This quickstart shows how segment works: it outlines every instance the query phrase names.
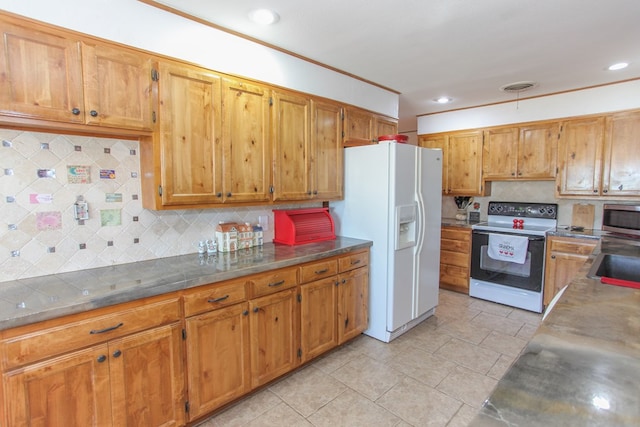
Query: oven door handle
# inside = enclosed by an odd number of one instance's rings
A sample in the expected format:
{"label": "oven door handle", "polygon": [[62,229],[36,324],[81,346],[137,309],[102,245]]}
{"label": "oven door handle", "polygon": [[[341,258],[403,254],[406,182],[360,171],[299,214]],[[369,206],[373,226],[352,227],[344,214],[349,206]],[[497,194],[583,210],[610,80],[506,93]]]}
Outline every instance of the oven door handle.
{"label": "oven door handle", "polygon": [[[518,236],[522,234],[512,233],[496,232],[492,233],[488,232],[473,230],[472,233],[475,234],[489,235],[492,234],[503,234],[514,235]],[[529,241],[543,241],[545,240],[545,236],[533,236],[529,235],[528,237]]]}

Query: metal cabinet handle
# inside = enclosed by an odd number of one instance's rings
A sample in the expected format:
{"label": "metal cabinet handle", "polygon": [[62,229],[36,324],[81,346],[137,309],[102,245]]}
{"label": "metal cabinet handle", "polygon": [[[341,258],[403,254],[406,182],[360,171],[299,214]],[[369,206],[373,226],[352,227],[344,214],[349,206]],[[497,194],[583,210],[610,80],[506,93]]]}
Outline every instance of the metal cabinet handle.
{"label": "metal cabinet handle", "polygon": [[219,191],[216,195],[216,197],[222,197],[222,193],[220,192]]}
{"label": "metal cabinet handle", "polygon": [[362,261],[358,259],[357,260],[353,260],[351,261],[351,265],[355,265],[360,263]]}
{"label": "metal cabinet handle", "polygon": [[117,358],[121,356],[122,353],[119,349],[117,350],[113,353],[113,357]]}
{"label": "metal cabinet handle", "polygon": [[108,332],[119,328],[123,326],[123,324],[122,322],[114,326],[109,327],[104,329],[98,330],[92,330],[88,333],[93,334],[99,334]]}
{"label": "metal cabinet handle", "polygon": [[76,116],[80,114],[81,113],[80,109],[76,108],[73,108],[71,111],[73,115],[77,115]]}
{"label": "metal cabinet handle", "polygon": [[208,301],[206,302],[213,303],[218,303],[225,300],[229,298],[229,295],[225,295],[225,296],[213,299],[206,300]]}
{"label": "metal cabinet handle", "polygon": [[227,194],[227,197],[231,197],[232,195],[231,191],[230,193],[229,191]]}
{"label": "metal cabinet handle", "polygon": [[281,285],[285,283],[285,280],[283,280],[273,283],[268,284],[269,287],[276,287]]}
{"label": "metal cabinet handle", "polygon": [[250,313],[249,312],[248,310],[244,310],[242,314],[245,316],[246,316]]}
{"label": "metal cabinet handle", "polygon": [[254,313],[257,313],[259,310],[258,306],[257,308],[256,306],[253,310]]}
{"label": "metal cabinet handle", "polygon": [[314,271],[315,274],[323,274],[327,272],[328,270],[328,268],[325,269]]}
{"label": "metal cabinet handle", "polygon": [[92,110],[91,109],[90,114],[92,117],[96,117],[98,116],[98,112],[96,110]]}
{"label": "metal cabinet handle", "polygon": [[102,363],[106,361],[107,359],[108,358],[104,355],[100,355],[100,356],[96,358],[97,362]]}

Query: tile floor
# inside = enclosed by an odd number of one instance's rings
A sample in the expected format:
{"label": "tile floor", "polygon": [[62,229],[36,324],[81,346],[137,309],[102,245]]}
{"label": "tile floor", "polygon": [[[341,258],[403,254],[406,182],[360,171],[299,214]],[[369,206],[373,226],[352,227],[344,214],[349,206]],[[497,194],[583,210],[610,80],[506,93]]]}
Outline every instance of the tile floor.
{"label": "tile floor", "polygon": [[532,336],[541,320],[541,315],[469,297],[442,289],[436,314],[405,334],[388,344],[363,335],[202,423],[198,427],[261,426],[328,426],[332,427],[377,426],[466,426],[504,373]]}

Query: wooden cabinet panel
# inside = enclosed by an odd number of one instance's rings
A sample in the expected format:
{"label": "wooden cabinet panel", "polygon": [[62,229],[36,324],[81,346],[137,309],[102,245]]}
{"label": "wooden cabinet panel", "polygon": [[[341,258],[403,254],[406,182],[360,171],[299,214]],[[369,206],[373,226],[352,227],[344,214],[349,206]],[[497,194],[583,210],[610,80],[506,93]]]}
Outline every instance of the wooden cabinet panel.
{"label": "wooden cabinet panel", "polygon": [[311,186],[314,198],[321,200],[331,200],[342,199],[344,192],[344,157],[342,145],[342,107],[337,104],[312,100],[311,153]]}
{"label": "wooden cabinet panel", "polygon": [[638,140],[640,133],[640,111],[613,114],[606,118],[606,128],[603,163],[602,195],[613,196],[640,196],[640,161],[637,155],[639,145]]}
{"label": "wooden cabinet panel", "polygon": [[87,124],[94,125],[150,130],[152,126],[152,62],[150,57],[133,51],[96,44],[82,42],[82,61],[84,80],[84,116]]}
{"label": "wooden cabinet panel", "polygon": [[273,201],[290,200],[304,200],[312,197],[310,152],[311,148],[310,133],[311,105],[309,97],[280,91],[274,91],[273,96],[274,101],[272,118],[273,146],[273,180],[274,190]]}
{"label": "wooden cabinet panel", "polygon": [[338,264],[336,259],[330,259],[303,265],[300,268],[300,276],[299,274],[300,283],[304,283],[336,275],[338,272]]}
{"label": "wooden cabinet panel", "polygon": [[374,136],[376,139],[383,135],[393,135],[397,134],[398,130],[398,126],[397,121],[393,120],[386,119],[379,116],[376,120],[376,131]]}
{"label": "wooden cabinet panel", "polygon": [[350,270],[368,265],[369,261],[369,251],[355,252],[345,256],[339,258],[338,263],[339,268],[339,272],[345,272]]}
{"label": "wooden cabinet panel", "polygon": [[545,277],[543,302],[545,306],[550,303],[554,296],[565,286],[570,283],[587,260],[597,244],[595,240],[579,238],[555,237],[551,236],[547,240],[546,256],[545,265]]}
{"label": "wooden cabinet panel", "polygon": [[298,282],[297,279],[297,268],[291,267],[267,272],[259,275],[251,276],[248,281],[251,291],[251,297],[263,296],[296,286]]}
{"label": "wooden cabinet panel", "polygon": [[459,227],[443,226],[441,230],[440,273],[440,288],[451,290],[463,293],[468,293],[471,258],[471,229]]}
{"label": "wooden cabinet panel", "polygon": [[174,323],[115,340],[109,342],[109,363],[111,383],[114,426],[180,426],[184,424],[185,413],[184,408],[185,397],[181,329],[181,323]]}
{"label": "wooden cabinet panel", "polygon": [[249,301],[249,312],[252,384],[253,388],[260,386],[290,371],[298,365],[299,361],[297,356],[299,325],[298,321],[299,311],[296,299],[296,289],[291,289],[254,299]]}
{"label": "wooden cabinet panel", "polygon": [[225,201],[239,202],[265,202],[270,200],[271,173],[269,135],[269,115],[270,91],[268,87],[239,80],[233,80],[225,78],[223,82],[223,101],[222,114],[224,174],[224,195]]}
{"label": "wooden cabinet panel", "polygon": [[534,125],[527,125],[519,128],[520,133],[518,147],[518,177],[524,179],[552,179],[556,177],[557,163],[557,150],[559,131],[559,125],[557,122]]}
{"label": "wooden cabinet panel", "polygon": [[449,187],[449,174],[448,151],[447,137],[444,135],[426,135],[424,136],[420,136],[419,140],[419,144],[421,147],[435,149],[441,149],[443,153],[442,158],[442,183],[443,193],[446,194]]}
{"label": "wooden cabinet panel", "polygon": [[450,134],[448,138],[448,171],[449,175],[448,180],[449,186],[446,192],[450,195],[463,195],[465,196],[482,194],[482,131],[473,131]]}
{"label": "wooden cabinet panel", "polygon": [[338,282],[334,272],[333,276],[308,283],[301,286],[301,345],[302,363],[310,360],[338,345],[337,324],[337,288]]}
{"label": "wooden cabinet panel", "polygon": [[33,332],[18,335],[13,338],[8,338],[2,341],[3,364],[4,368],[11,368],[40,360],[59,354],[106,341],[149,328],[178,320],[181,312],[177,297],[148,304],[142,307],[137,306],[110,314],[90,316],[84,319],[49,328],[37,329]]}
{"label": "wooden cabinet panel", "polygon": [[338,311],[337,315],[338,327],[338,342],[343,343],[361,334],[368,326],[368,294],[369,272],[369,268],[357,268],[338,275]]}
{"label": "wooden cabinet panel", "polygon": [[[32,118],[74,123],[84,123],[84,116],[80,115],[83,105],[82,75],[80,41],[67,38],[56,32],[36,29],[31,26],[14,24],[1,18],[3,39],[0,47],[0,113],[18,117]],[[77,115],[73,113],[74,109],[78,111]]]}
{"label": "wooden cabinet panel", "polygon": [[484,131],[483,156],[483,175],[484,179],[514,179],[518,177],[518,143],[519,133],[518,128],[499,128]]}
{"label": "wooden cabinet panel", "polygon": [[368,145],[374,143],[374,134],[373,136],[375,119],[372,114],[362,110],[350,107],[346,107],[344,114],[344,145],[347,146]]}
{"label": "wooden cabinet panel", "polygon": [[187,344],[188,385],[190,406],[189,419],[193,420],[247,393],[250,388],[250,360],[248,303],[240,303],[186,319]]}
{"label": "wooden cabinet panel", "polygon": [[239,303],[246,299],[246,278],[236,279],[189,290],[183,295],[185,316],[188,317],[193,315]]}
{"label": "wooden cabinet panel", "polygon": [[164,62],[160,64],[160,114],[161,132],[158,144],[161,154],[157,161],[161,162],[161,180],[158,184],[162,186],[162,205],[208,204],[222,202],[222,152],[219,139],[221,125],[220,118],[221,94],[220,77],[206,70],[177,64]]}
{"label": "wooden cabinet panel", "polygon": [[3,374],[6,420],[8,426],[46,426],[55,427],[112,426],[112,407],[110,395],[108,352],[107,345],[103,344],[7,372]]}
{"label": "wooden cabinet panel", "polygon": [[559,183],[557,189],[558,195],[577,195],[592,196],[600,194],[603,144],[604,140],[604,117],[592,117],[584,119],[573,120],[562,123],[558,152],[559,160]]}

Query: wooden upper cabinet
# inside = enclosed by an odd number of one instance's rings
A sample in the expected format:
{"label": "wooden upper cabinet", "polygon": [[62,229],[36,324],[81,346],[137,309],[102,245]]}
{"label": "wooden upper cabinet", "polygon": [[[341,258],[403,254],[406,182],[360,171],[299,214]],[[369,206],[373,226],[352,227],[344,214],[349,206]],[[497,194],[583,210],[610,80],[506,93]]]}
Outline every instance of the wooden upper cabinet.
{"label": "wooden upper cabinet", "polygon": [[426,148],[437,149],[441,149],[443,153],[442,158],[442,183],[443,193],[446,194],[449,187],[448,179],[449,175],[448,158],[448,143],[446,135],[442,134],[436,135],[425,135],[419,137],[419,146]]}
{"label": "wooden upper cabinet", "polygon": [[557,122],[514,127],[489,129],[484,131],[483,156],[483,179],[488,180],[511,180],[516,179],[539,180],[551,180],[555,178],[556,173],[557,143],[559,127]]}
{"label": "wooden upper cabinet", "polygon": [[314,199],[329,200],[341,199],[343,195],[344,183],[343,179],[344,173],[344,154],[341,135],[342,129],[342,107],[338,104],[329,102],[312,100],[311,147],[311,187]]}
{"label": "wooden upper cabinet", "polygon": [[373,115],[366,111],[351,107],[346,107],[344,113],[344,145],[346,146],[369,145],[374,143],[374,125],[375,119]]}
{"label": "wooden upper cabinet", "polygon": [[518,128],[500,128],[498,129],[491,129],[484,131],[483,154],[483,175],[485,179],[514,179],[518,177],[518,139],[519,135]]}
{"label": "wooden upper cabinet", "polygon": [[87,124],[105,126],[151,130],[152,126],[152,62],[151,57],[135,52],[98,44],[82,43],[82,61],[84,72],[84,116]]}
{"label": "wooden upper cabinet", "polygon": [[613,114],[607,117],[606,122],[605,139],[603,163],[602,194],[610,196],[640,196],[640,160],[637,154],[640,143],[640,111]]}
{"label": "wooden upper cabinet", "polygon": [[311,142],[310,138],[311,118],[311,102],[308,96],[280,91],[273,91],[272,133],[273,159],[273,185],[274,189],[273,196],[273,201],[290,200],[299,200],[312,197],[311,170]]}
{"label": "wooden upper cabinet", "polygon": [[567,121],[562,123],[558,150],[559,164],[557,192],[559,196],[568,195],[575,195],[590,196],[599,195],[601,190],[602,155],[603,151],[605,120],[602,116]]}
{"label": "wooden upper cabinet", "polygon": [[[85,118],[81,114],[84,105],[83,98],[81,54],[79,41],[67,38],[57,33],[19,25],[4,20],[8,18],[0,18],[3,39],[0,45],[0,113],[17,117],[50,120],[60,122],[83,123]],[[74,109],[79,112],[76,116]]]}
{"label": "wooden upper cabinet", "polygon": [[448,135],[448,152],[447,156],[448,172],[448,183],[447,194],[452,195],[461,195],[470,196],[483,194],[482,165],[482,131],[471,131],[467,132],[452,133]]}
{"label": "wooden upper cabinet", "polygon": [[[207,70],[175,63],[161,63],[159,92],[160,104],[160,140],[158,144],[161,154],[155,161],[162,165],[156,173],[161,174],[161,204],[166,206],[179,205],[220,203],[222,199],[222,152],[220,140],[221,128],[221,78]],[[143,172],[145,172],[145,161],[143,157]],[[148,169],[152,170],[153,166],[149,164]],[[152,187],[150,191],[156,190]]]}
{"label": "wooden upper cabinet", "polygon": [[52,29],[31,24],[24,26],[8,17],[0,17],[3,38],[0,49],[0,114],[22,118],[76,124],[84,124],[136,130],[152,130],[152,62],[150,57],[128,49],[85,42]]}
{"label": "wooden upper cabinet", "polygon": [[268,87],[240,80],[235,80],[223,78],[222,136],[223,156],[224,160],[223,173],[224,186],[223,195],[226,202],[265,202],[270,201],[271,172],[269,136],[269,117],[270,91]]}
{"label": "wooden upper cabinet", "polygon": [[397,120],[393,120],[386,118],[380,117],[376,117],[376,126],[375,139],[382,135],[393,135],[398,133],[398,127]]}

